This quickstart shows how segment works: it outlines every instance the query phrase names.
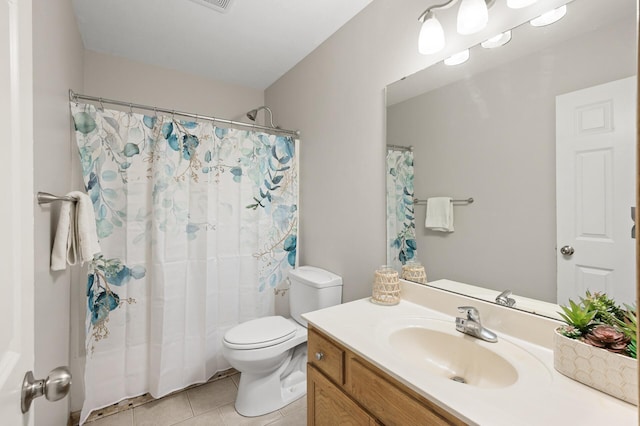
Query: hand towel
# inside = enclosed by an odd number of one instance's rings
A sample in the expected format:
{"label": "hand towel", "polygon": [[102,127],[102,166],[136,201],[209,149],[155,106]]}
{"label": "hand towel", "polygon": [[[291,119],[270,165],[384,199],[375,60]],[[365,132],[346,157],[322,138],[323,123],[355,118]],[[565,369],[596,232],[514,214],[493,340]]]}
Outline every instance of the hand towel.
{"label": "hand towel", "polygon": [[101,252],[97,236],[95,216],[91,199],[87,194],[79,191],[74,191],[67,194],[67,196],[76,199],[76,203],[63,201],[62,204],[51,256],[51,270],[56,271],[64,270],[67,264],[74,265],[78,263],[82,264],[93,259],[96,254]]}
{"label": "hand towel", "polygon": [[444,232],[454,232],[453,219],[453,208],[452,199],[449,197],[435,197],[427,199],[425,227],[430,230]]}
{"label": "hand towel", "polygon": [[75,239],[71,231],[75,229],[75,207],[74,202],[62,201],[56,232],[51,255],[51,270],[58,271],[66,269],[67,262],[74,265],[76,261]]}

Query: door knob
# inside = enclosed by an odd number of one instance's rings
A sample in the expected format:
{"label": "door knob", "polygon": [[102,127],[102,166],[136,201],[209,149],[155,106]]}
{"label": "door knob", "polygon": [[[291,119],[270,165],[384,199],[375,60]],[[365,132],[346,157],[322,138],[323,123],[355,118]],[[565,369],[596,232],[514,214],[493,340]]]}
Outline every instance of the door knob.
{"label": "door knob", "polygon": [[574,248],[568,245],[564,245],[560,250],[561,254],[567,256],[571,256],[575,252]]}
{"label": "door knob", "polygon": [[48,401],[56,401],[63,398],[68,394],[71,384],[71,373],[67,367],[58,367],[51,371],[46,379],[42,380],[35,380],[32,371],[28,371],[25,375],[22,386],[21,397],[21,409],[23,414],[28,411],[33,399],[44,395]]}

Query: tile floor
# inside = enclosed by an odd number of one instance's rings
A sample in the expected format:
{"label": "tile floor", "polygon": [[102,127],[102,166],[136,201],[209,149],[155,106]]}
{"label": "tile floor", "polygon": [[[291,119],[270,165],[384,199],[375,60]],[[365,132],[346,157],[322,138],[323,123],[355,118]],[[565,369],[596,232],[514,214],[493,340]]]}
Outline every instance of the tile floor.
{"label": "tile floor", "polygon": [[260,426],[264,425],[277,426],[301,426],[306,425],[306,396],[278,411],[259,417],[249,418],[240,416],[234,409],[234,404],[239,378],[239,373],[230,377],[215,381],[174,394],[166,397],[86,424],[88,426],[238,426]]}

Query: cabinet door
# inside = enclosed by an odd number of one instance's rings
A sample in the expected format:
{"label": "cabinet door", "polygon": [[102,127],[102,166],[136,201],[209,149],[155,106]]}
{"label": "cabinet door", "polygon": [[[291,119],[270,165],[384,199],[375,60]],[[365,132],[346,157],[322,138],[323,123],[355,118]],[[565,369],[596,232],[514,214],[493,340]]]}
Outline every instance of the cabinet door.
{"label": "cabinet door", "polygon": [[420,402],[385,378],[384,373],[370,368],[367,363],[350,353],[347,357],[347,376],[345,388],[352,398],[368,410],[385,425],[428,425],[432,426],[465,425],[462,421],[442,411],[438,412],[435,406],[427,406],[425,402]]}
{"label": "cabinet door", "polygon": [[352,425],[357,426],[368,425],[372,426],[376,425],[375,420],[367,414],[367,413],[313,367],[309,365],[307,368],[308,402],[308,426],[333,426],[337,425],[346,426]]}

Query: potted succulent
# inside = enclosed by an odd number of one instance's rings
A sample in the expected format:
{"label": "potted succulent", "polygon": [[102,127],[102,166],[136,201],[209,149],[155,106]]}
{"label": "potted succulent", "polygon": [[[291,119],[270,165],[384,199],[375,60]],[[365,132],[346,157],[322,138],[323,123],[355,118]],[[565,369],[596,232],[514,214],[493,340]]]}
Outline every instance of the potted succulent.
{"label": "potted succulent", "polygon": [[573,379],[630,403],[638,405],[637,374],[637,321],[635,308],[627,305],[623,309],[604,293],[591,293],[587,291],[586,296],[577,303],[569,299],[569,306],[561,306],[562,312],[558,312],[567,324],[556,329],[554,340],[554,367],[563,374]]}

